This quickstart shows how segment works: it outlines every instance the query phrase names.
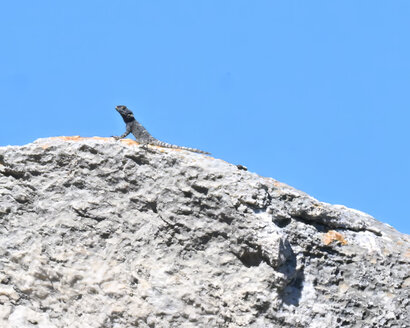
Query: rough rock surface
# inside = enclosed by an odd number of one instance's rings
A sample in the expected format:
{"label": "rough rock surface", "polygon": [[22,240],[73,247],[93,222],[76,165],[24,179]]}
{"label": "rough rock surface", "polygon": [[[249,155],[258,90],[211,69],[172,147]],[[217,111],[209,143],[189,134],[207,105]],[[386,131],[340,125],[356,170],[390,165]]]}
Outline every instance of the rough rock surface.
{"label": "rough rock surface", "polygon": [[262,327],[409,327],[410,298],[409,237],[359,211],[320,202],[306,194],[276,180],[238,169],[235,165],[207,156],[184,151],[156,147],[142,148],[132,140],[119,142],[109,138],[71,138],[40,139],[30,145],[0,147],[0,326],[14,328],[37,327]]}

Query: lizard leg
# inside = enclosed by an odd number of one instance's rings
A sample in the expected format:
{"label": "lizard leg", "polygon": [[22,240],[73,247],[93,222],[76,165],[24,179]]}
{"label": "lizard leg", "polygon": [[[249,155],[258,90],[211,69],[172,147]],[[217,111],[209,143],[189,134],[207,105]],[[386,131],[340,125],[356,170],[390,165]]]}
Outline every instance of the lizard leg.
{"label": "lizard leg", "polygon": [[122,139],[129,135],[130,133],[131,132],[127,131],[125,133],[120,136],[112,136],[113,138],[117,140]]}

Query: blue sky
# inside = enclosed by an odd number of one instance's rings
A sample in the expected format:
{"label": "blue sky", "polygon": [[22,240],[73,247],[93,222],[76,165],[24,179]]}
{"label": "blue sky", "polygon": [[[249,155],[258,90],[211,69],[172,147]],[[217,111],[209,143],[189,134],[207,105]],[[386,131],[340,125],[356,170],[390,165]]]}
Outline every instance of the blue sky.
{"label": "blue sky", "polygon": [[410,110],[410,1],[314,1],[168,0],[144,1],[132,0],[110,1],[105,0],[67,1],[22,0],[0,2],[0,145],[22,145],[41,137],[64,135],[99,136],[120,135],[124,130],[123,121],[113,108],[118,104],[129,105],[137,119],[158,139],[171,143],[203,149],[229,162],[246,165],[251,171],[280,180],[306,192],[322,201],[341,204],[364,211],[406,233],[410,233],[410,222],[408,213],[410,176]]}

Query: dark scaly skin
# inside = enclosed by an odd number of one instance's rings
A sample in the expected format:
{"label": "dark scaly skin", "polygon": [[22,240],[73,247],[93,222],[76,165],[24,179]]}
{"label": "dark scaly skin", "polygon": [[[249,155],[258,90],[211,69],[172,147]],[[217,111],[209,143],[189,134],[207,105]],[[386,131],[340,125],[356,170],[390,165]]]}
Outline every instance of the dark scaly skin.
{"label": "dark scaly skin", "polygon": [[169,148],[180,149],[198,153],[209,154],[209,153],[204,151],[192,148],[174,145],[163,142],[156,139],[136,120],[131,110],[129,110],[126,106],[122,105],[118,105],[115,109],[119,112],[123,119],[126,124],[126,131],[120,136],[114,136],[115,139],[122,139],[132,133],[136,139],[136,141],[140,143],[144,146],[148,145],[152,145],[164,147]]}

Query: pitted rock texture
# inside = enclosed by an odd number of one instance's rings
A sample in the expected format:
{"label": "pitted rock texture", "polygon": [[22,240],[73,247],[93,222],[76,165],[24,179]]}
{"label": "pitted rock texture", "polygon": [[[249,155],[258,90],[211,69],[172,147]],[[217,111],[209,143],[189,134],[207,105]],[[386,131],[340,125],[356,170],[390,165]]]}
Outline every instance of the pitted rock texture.
{"label": "pitted rock texture", "polygon": [[14,328],[76,327],[80,328],[131,327],[408,327],[410,306],[409,237],[359,211],[320,202],[306,194],[273,179],[259,176],[218,159],[185,151],[155,147],[142,148],[132,140],[116,141],[110,138],[42,138],[29,145],[0,147],[0,326]]}

